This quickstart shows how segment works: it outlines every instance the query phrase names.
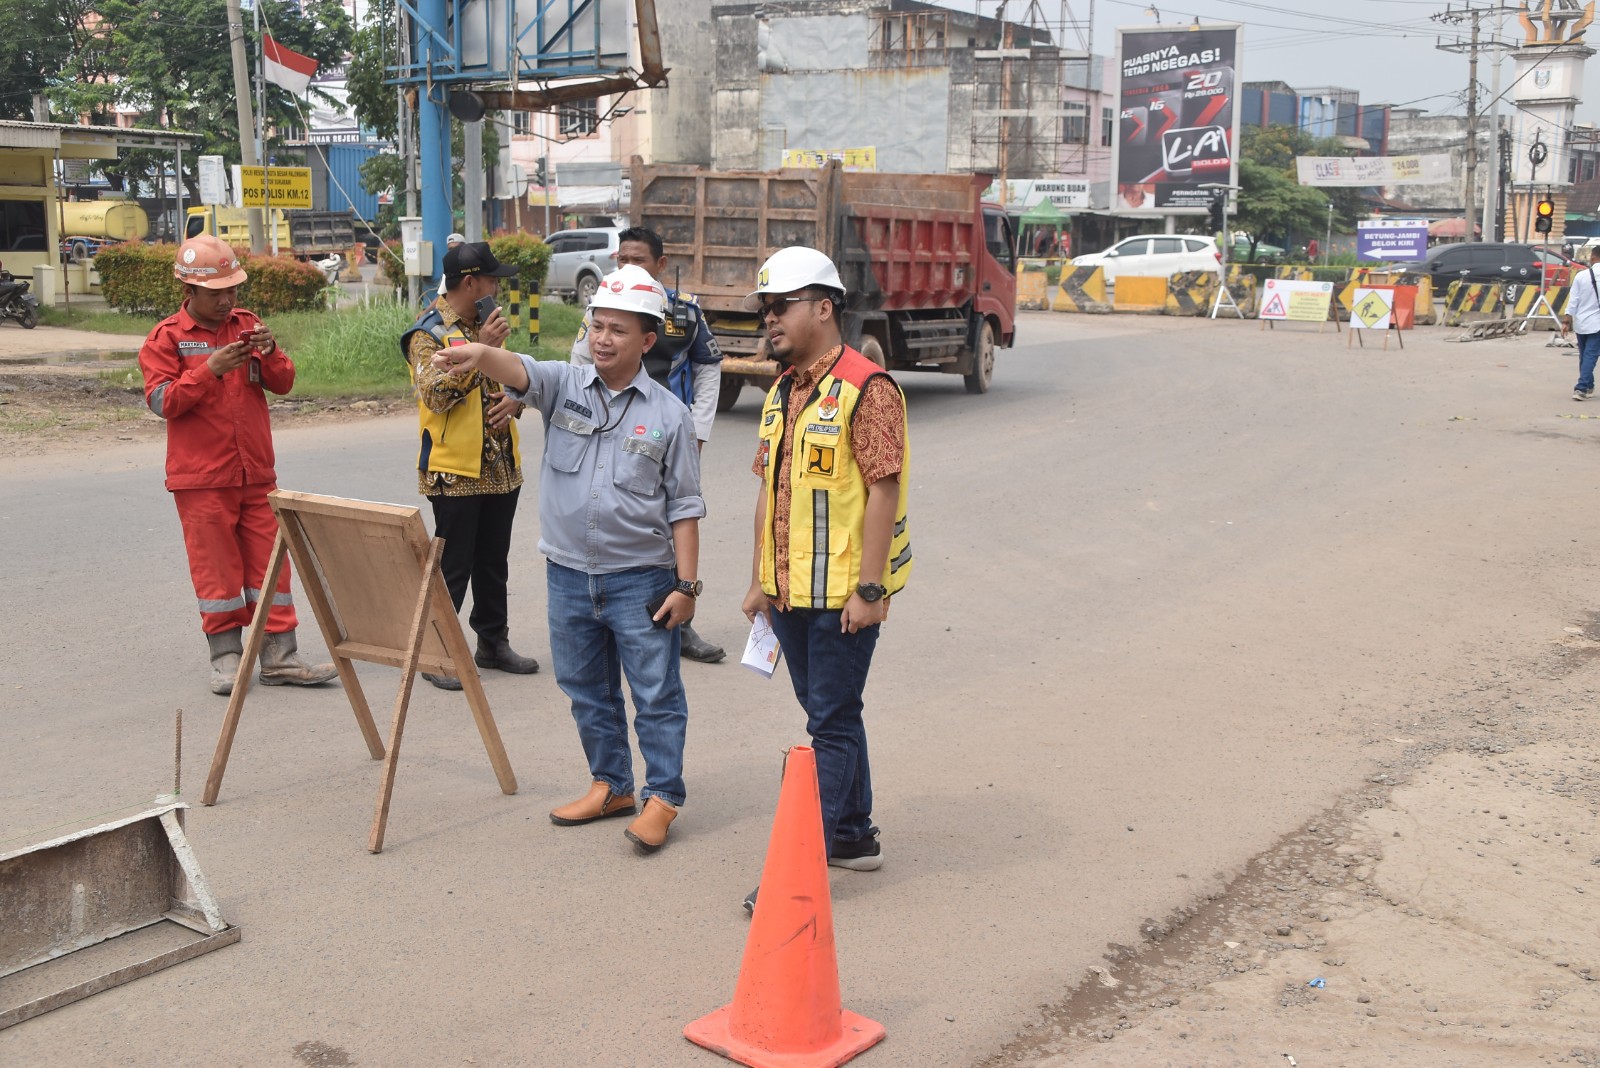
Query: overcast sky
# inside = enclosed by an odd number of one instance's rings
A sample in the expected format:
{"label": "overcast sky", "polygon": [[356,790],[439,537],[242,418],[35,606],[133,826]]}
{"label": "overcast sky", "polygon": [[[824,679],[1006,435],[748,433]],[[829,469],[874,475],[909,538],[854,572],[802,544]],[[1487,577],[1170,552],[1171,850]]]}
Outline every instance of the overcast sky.
{"label": "overcast sky", "polygon": [[[1468,70],[1468,56],[1436,50],[1436,39],[1455,35],[1451,26],[1433,21],[1430,16],[1445,9],[1445,0],[1177,0],[1170,3],[1154,0],[1162,24],[1185,25],[1198,16],[1202,22],[1238,22],[1244,24],[1241,73],[1245,82],[1280,80],[1300,89],[1332,85],[1357,90],[1363,103],[1413,104],[1433,112],[1463,114]],[[1094,51],[1114,54],[1116,26],[1154,26],[1150,3],[1137,0],[1095,0]],[[1578,121],[1600,122],[1600,55],[1588,60],[1584,73],[1585,100],[1577,108]],[[1087,20],[1089,0],[1038,0],[1038,6],[1052,23],[1063,17]],[[1480,105],[1486,112],[1494,73],[1493,54],[1485,52],[1479,61]],[[942,6],[994,16],[997,0],[942,0]],[[1005,6],[1009,17],[1020,22],[1028,10],[1027,0],[1011,0]],[[1514,16],[1506,17],[1505,37],[1517,44],[1523,33]],[[1506,89],[1515,76],[1511,59],[1505,59],[1500,89]],[[1067,48],[1077,44],[1068,31]],[[1493,29],[1486,18],[1485,35]]]}

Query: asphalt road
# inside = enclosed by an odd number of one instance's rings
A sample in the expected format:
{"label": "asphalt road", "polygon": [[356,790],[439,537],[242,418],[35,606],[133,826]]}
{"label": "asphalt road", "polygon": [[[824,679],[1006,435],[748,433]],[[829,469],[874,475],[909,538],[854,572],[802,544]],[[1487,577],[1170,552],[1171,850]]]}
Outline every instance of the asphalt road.
{"label": "asphalt road", "polygon": [[[1588,603],[1595,426],[1569,398],[1571,360],[1531,341],[1447,345],[1439,332],[1412,336],[1405,351],[1347,350],[1343,336],[1234,323],[1041,315],[1024,315],[1022,347],[1001,353],[991,394],[971,398],[956,378],[910,377],[915,572],[880,641],[867,701],[885,865],[878,873],[831,872],[845,1004],[887,1025],[889,1039],[859,1064],[971,1066],[1021,1030],[1115,945],[1137,943],[1142,922],[1213,893],[1248,860],[1360,782],[1390,752],[1407,707],[1558,634]],[[339,690],[253,689],[218,807],[192,811],[188,826],[206,874],[243,942],[0,1033],[0,1064],[708,1065],[720,1062],[680,1037],[683,1025],[730,999],[748,922],[738,904],[760,872],[783,746],[805,740],[786,680],[764,681],[736,665],[685,665],[691,707],[687,804],[663,853],[638,859],[613,823],[558,830],[544,814],[587,786],[581,750],[549,668],[534,509],[528,507],[513,550],[513,639],[548,665],[531,679],[488,673],[487,688],[522,790],[501,796],[460,696],[416,690],[384,854],[364,851],[377,777]],[[204,691],[206,661],[158,446],[0,461],[0,687],[0,852],[163,791],[171,784],[172,710],[185,709],[184,796],[197,802],[225,702]],[[757,401],[749,392],[707,446],[701,633],[741,647]],[[361,498],[413,503],[413,424],[389,417],[279,434],[281,486]],[[396,672],[360,669],[385,730]],[[322,649],[307,617],[303,645]]]}

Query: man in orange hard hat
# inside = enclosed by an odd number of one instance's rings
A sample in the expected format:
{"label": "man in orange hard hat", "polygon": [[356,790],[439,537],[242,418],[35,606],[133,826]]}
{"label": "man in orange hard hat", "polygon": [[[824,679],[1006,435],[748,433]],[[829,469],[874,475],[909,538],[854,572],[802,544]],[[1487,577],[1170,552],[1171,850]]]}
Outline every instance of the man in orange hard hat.
{"label": "man in orange hard hat", "polygon": [[313,685],[331,680],[337,673],[332,664],[308,665],[298,656],[289,566],[285,560],[275,591],[261,589],[278,526],[266,498],[276,485],[269,415],[264,390],[287,395],[295,379],[295,367],[257,315],[237,307],[238,287],[248,279],[234,251],[217,236],[203,234],[186,240],[178,249],[173,275],[183,284],[185,298],[178,312],[157,324],[138,354],[148,407],[167,422],[166,488],[172,492],[182,526],[192,579],[210,652],[212,693],[230,695],[242,653],[242,628],[251,622],[258,599],[271,597],[259,679],[265,685]]}

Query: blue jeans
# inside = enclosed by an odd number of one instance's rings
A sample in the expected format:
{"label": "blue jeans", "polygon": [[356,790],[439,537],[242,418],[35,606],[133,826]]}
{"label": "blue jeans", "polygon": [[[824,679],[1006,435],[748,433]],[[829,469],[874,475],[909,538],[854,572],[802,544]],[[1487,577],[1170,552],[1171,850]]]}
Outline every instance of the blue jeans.
{"label": "blue jeans", "polygon": [[1595,386],[1594,377],[1597,360],[1600,356],[1600,333],[1593,334],[1576,334],[1579,352],[1579,377],[1574,391],[1592,392]]}
{"label": "blue jeans", "polygon": [[802,608],[779,611],[774,608],[769,614],[798,699],[807,714],[807,728],[815,751],[826,842],[861,839],[871,833],[872,788],[866,735],[863,718],[863,692],[880,629],[876,624],[852,634],[841,632],[840,611]]}
{"label": "blue jeans", "polygon": [[593,780],[604,783],[620,796],[634,794],[631,748],[621,682],[625,671],[635,710],[634,725],[647,779],[640,800],[653,796],[679,807],[686,796],[682,773],[688,708],[680,673],[680,630],[655,627],[645,608],[648,602],[671,591],[676,577],[670,569],[649,567],[592,575],[547,561],[548,619],[556,682],[568,697]]}

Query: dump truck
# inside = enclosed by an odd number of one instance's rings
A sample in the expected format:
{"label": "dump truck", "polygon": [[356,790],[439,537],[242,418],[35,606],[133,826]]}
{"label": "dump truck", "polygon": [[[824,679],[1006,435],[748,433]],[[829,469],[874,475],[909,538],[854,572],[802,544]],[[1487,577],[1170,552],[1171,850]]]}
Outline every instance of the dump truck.
{"label": "dump truck", "polygon": [[[322,260],[334,254],[340,255],[346,263],[360,262],[351,258],[358,253],[355,216],[349,211],[282,210],[274,208],[271,212],[277,231],[277,250],[303,260]],[[209,232],[236,247],[249,247],[248,209],[238,208],[201,206],[188,209],[184,234],[186,238]],[[272,245],[272,230],[270,225],[266,233],[269,250]]]}
{"label": "dump truck", "polygon": [[59,232],[61,236],[59,250],[63,258],[79,263],[86,262],[107,245],[127,241],[141,241],[150,233],[148,215],[139,204],[127,201],[108,199],[107,200],[63,202],[59,204]]}
{"label": "dump truck", "polygon": [[746,381],[767,388],[782,368],[766,352],[764,324],[742,304],[766,258],[780,248],[799,244],[817,248],[833,258],[848,292],[840,323],[845,341],[887,370],[961,374],[970,393],[987,393],[992,380],[996,348],[1014,344],[1016,294],[1014,233],[1002,206],[981,201],[992,176],[972,174],[927,175],[844,171],[837,159],[822,167],[722,173],[695,166],[648,164],[633,157],[631,221],[661,235],[669,261],[667,282],[696,296],[724,354],[719,410],[731,409]]}

